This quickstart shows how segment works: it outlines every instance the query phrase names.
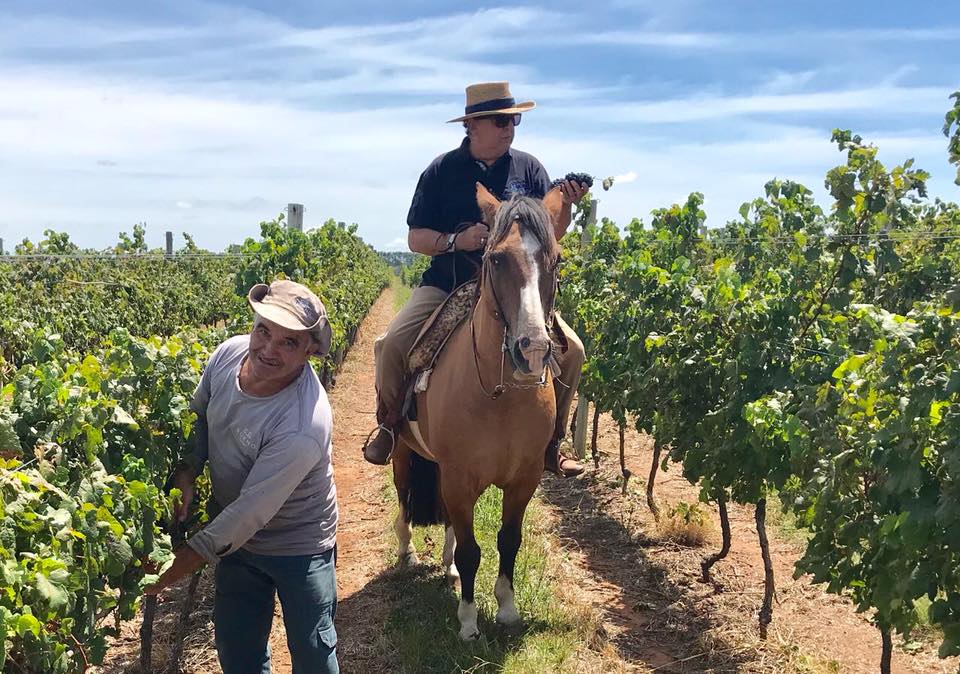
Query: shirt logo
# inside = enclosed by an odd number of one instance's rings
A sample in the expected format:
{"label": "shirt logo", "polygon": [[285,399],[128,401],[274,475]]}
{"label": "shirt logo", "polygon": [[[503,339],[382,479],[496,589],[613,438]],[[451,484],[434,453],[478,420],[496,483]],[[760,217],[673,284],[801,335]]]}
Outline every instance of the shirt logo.
{"label": "shirt logo", "polygon": [[256,449],[256,442],[252,433],[248,428],[234,426],[234,434],[238,442],[246,449]]}
{"label": "shirt logo", "polygon": [[508,182],[504,190],[504,199],[509,199],[514,196],[526,196],[530,193],[524,180],[520,178],[515,178]]}

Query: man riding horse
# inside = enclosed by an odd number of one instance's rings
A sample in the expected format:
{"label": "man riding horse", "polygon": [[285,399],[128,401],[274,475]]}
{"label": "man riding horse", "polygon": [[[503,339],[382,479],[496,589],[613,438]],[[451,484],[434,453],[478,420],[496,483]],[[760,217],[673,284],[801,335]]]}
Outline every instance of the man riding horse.
{"label": "man riding horse", "polygon": [[[386,465],[396,444],[396,434],[402,418],[407,382],[407,355],[426,320],[457,286],[476,277],[489,234],[477,202],[476,184],[480,183],[496,198],[508,201],[513,195],[542,199],[550,189],[550,178],[541,163],[532,155],[510,148],[523,113],[536,107],[534,101],[516,103],[506,82],[473,84],[467,87],[465,114],[448,122],[462,122],[467,134],[460,147],[437,157],[420,176],[408,215],[408,244],[411,250],[432,257],[421,284],[375,344],[378,434],[362,448],[366,459],[373,464]],[[572,397],[577,388],[584,359],[583,346],[576,334],[558,315],[556,321],[567,347],[556,354],[561,374],[554,379],[557,408],[555,433],[545,450],[545,469],[566,477],[582,474],[584,466],[572,458],[561,456],[558,448],[565,432]],[[561,233],[570,225],[572,204],[581,200],[588,188],[582,184],[566,181],[561,185],[562,201],[557,228]]]}

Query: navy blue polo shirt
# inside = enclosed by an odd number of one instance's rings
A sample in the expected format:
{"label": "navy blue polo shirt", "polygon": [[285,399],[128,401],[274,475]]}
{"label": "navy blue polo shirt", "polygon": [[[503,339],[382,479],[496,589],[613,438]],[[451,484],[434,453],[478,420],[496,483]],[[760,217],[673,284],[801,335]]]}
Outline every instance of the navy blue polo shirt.
{"label": "navy blue polo shirt", "polygon": [[[539,161],[531,155],[511,148],[489,167],[472,157],[469,151],[469,139],[465,139],[460,147],[436,158],[421,174],[406,221],[411,229],[425,228],[444,233],[454,233],[461,223],[481,222],[481,211],[476,202],[476,183],[481,182],[497,199],[506,200],[517,194],[542,199],[549,189],[550,181],[547,172]],[[424,273],[421,285],[438,287],[448,292],[474,277],[481,263],[482,250],[468,252],[463,251],[433,256],[429,269]],[[446,244],[445,237],[439,244]]]}

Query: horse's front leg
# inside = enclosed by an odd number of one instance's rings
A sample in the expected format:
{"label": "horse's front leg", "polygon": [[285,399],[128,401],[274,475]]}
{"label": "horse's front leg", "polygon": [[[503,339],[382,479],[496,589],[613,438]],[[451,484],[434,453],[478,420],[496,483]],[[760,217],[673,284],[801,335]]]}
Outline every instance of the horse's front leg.
{"label": "horse's front leg", "polygon": [[398,497],[399,509],[394,527],[398,542],[398,566],[413,566],[419,563],[415,548],[412,542],[412,528],[408,515],[406,505],[408,498],[410,474],[410,449],[398,440],[392,456],[394,482]]}
{"label": "horse's front leg", "polygon": [[463,641],[472,641],[478,639],[480,634],[477,622],[478,613],[474,595],[476,574],[479,567],[481,552],[473,531],[475,503],[479,495],[474,487],[465,483],[461,477],[462,471],[443,469],[441,473],[441,486],[443,498],[455,539],[455,549],[453,557],[460,575],[461,591],[461,600],[458,607],[458,617],[461,627],[459,635]]}
{"label": "horse's front leg", "polygon": [[499,607],[496,616],[496,622],[510,629],[521,625],[522,621],[516,609],[513,581],[516,559],[522,540],[522,524],[525,510],[539,482],[540,471],[532,471],[506,487],[503,497],[502,526],[498,534],[499,570],[494,592]]}
{"label": "horse's front leg", "polygon": [[454,529],[452,525],[447,525],[445,532],[445,537],[442,561],[445,574],[447,580],[452,586],[460,579],[460,575],[455,564],[456,537]]}

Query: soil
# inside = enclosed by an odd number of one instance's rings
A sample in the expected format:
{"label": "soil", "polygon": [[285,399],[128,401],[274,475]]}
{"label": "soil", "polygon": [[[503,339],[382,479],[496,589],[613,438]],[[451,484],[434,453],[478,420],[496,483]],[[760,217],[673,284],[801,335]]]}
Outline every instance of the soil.
{"label": "soil", "polygon": [[[607,637],[634,671],[685,672],[843,672],[871,674],[879,671],[881,640],[879,632],[844,598],[828,594],[805,577],[793,579],[793,567],[804,546],[798,535],[783,536],[768,510],[767,526],[776,581],[774,616],[766,643],[759,639],[758,614],[763,594],[763,570],[753,508],[729,505],[732,545],[729,556],[712,567],[712,583],[701,583],[700,561],[720,548],[719,518],[713,505],[700,504],[712,524],[706,544],[700,548],[677,544],[662,534],[646,504],[645,490],[653,449],[650,437],[628,429],[625,444],[626,466],[632,472],[627,497],[621,494],[618,430],[611,417],[601,416],[599,438],[600,470],[590,465],[586,474],[575,481],[550,478],[542,484],[541,497],[554,507],[558,521],[557,533],[574,567],[584,571],[572,580],[580,584],[583,598],[601,612]],[[957,672],[960,659],[940,660],[936,654],[937,640],[931,636],[895,648],[892,672],[926,673]],[[698,491],[681,474],[680,466],[673,465],[657,476],[655,494],[664,513],[680,502],[697,504]]]}
{"label": "soil", "polygon": [[[539,492],[557,534],[556,554],[564,556],[567,581],[562,594],[600,616],[599,638],[585,648],[612,653],[623,671],[675,673],[706,672],[846,672],[867,674],[879,671],[880,635],[845,599],[826,594],[806,578],[793,579],[793,565],[803,549],[801,541],[782,535],[775,523],[768,523],[777,585],[777,600],[768,640],[760,642],[756,617],[762,597],[763,571],[752,508],[729,506],[733,543],[729,556],[713,567],[713,583],[700,582],[700,559],[719,548],[719,522],[713,507],[700,504],[715,525],[701,548],[680,544],[662,533],[646,506],[644,492],[652,449],[649,437],[628,429],[626,437],[626,462],[633,474],[626,497],[621,494],[617,428],[609,417],[602,416],[599,431],[600,469],[589,467],[583,477],[565,480],[546,475]],[[366,464],[360,452],[361,443],[375,425],[373,343],[395,313],[393,291],[388,289],[371,309],[329,395],[335,416],[334,462],[340,512],[338,539],[338,654],[344,673],[383,673],[395,671],[384,629],[390,610],[386,574],[392,551],[391,495],[383,489],[385,468]],[[201,674],[219,672],[213,640],[211,572],[205,571],[187,629],[180,671]],[[187,584],[185,580],[162,595],[155,624],[154,671],[164,672]],[[911,673],[957,672],[958,660],[942,661],[936,657],[936,644],[931,639],[897,647],[892,671]],[[116,674],[137,672],[140,620],[124,623],[101,671]],[[680,502],[697,503],[697,490],[683,478],[678,465],[657,476],[656,496],[665,511]],[[274,673],[292,672],[278,603],[271,638]]]}

